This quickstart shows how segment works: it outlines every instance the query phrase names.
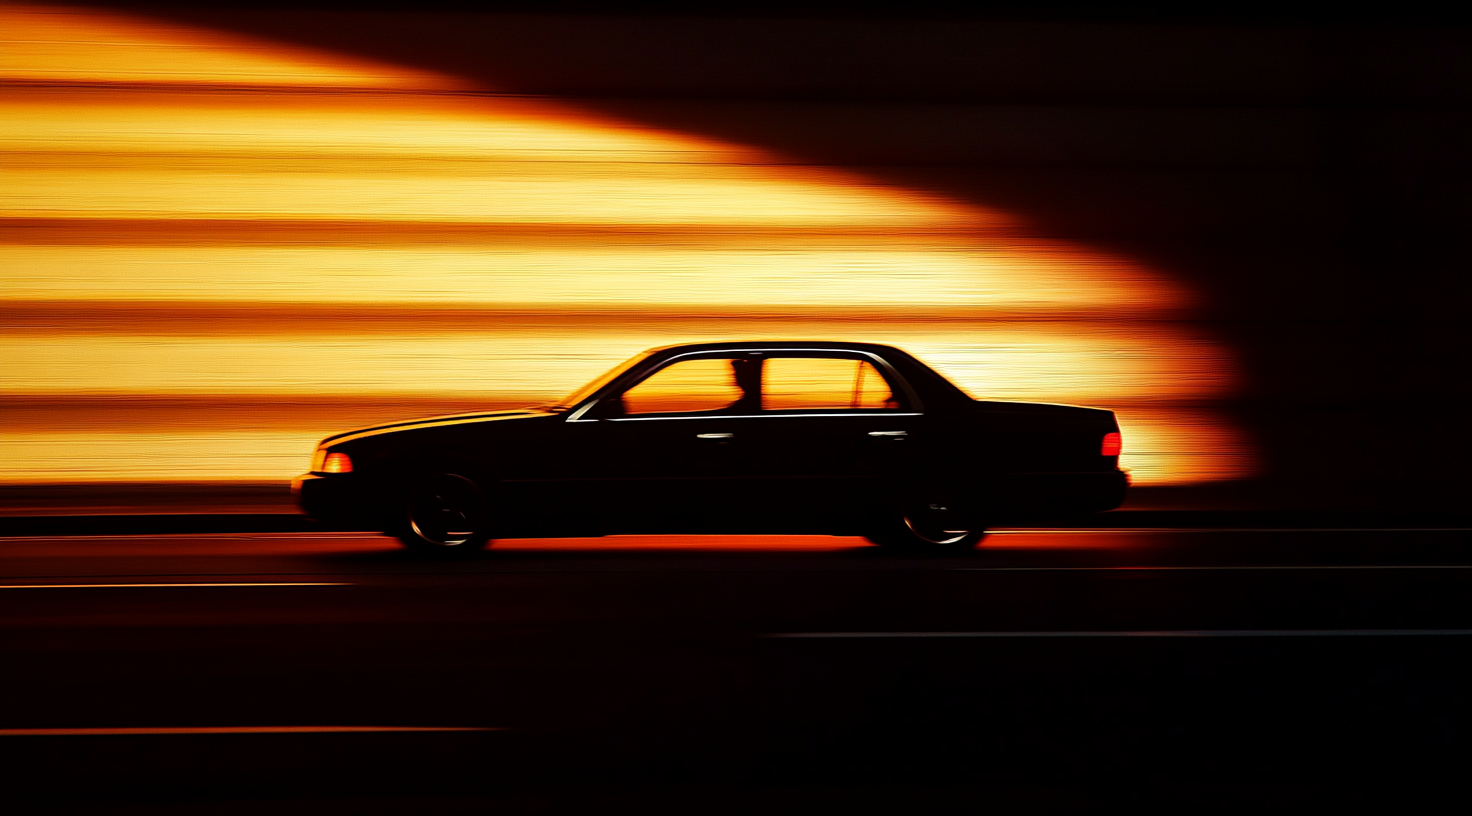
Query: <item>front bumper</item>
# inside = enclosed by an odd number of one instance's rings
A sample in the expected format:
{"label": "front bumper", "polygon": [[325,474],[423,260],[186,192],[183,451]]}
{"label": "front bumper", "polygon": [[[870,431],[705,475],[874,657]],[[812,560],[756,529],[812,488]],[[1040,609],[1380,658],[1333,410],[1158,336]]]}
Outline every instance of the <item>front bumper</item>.
{"label": "front bumper", "polygon": [[352,474],[324,474],[308,473],[293,478],[291,485],[293,496],[298,506],[311,518],[336,525],[349,525],[365,529],[378,529],[382,527],[380,502],[376,501],[376,493],[361,479]]}

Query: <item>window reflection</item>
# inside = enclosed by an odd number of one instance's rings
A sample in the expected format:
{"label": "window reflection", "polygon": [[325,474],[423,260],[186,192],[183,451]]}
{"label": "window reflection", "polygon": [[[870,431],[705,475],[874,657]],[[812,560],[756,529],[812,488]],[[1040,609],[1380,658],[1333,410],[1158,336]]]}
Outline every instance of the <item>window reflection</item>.
{"label": "window reflection", "polygon": [[767,360],[764,368],[762,405],[764,410],[774,411],[791,410],[835,410],[892,408],[897,406],[889,385],[870,362],[852,359],[775,357]]}
{"label": "window reflection", "polygon": [[736,360],[722,358],[708,358],[680,361],[663,368],[623,393],[624,413],[628,415],[659,413],[675,413],[713,411],[734,407],[744,396],[744,391],[738,382],[735,369]]}

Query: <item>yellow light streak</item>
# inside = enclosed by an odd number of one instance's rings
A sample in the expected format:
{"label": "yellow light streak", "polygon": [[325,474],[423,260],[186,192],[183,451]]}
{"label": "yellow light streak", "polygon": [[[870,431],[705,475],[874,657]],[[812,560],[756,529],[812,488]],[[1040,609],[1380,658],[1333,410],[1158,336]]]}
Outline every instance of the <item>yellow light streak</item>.
{"label": "yellow light streak", "polygon": [[310,455],[321,435],[311,431],[285,432],[251,432],[202,429],[192,433],[133,432],[129,433],[0,432],[0,445],[6,452],[0,459],[0,483],[58,483],[104,481],[280,481],[283,473],[301,473],[310,467]]}
{"label": "yellow light streak", "polygon": [[925,360],[977,398],[1036,400],[1088,404],[1199,399],[1226,392],[1232,383],[1221,366],[1202,366],[1217,349],[1174,328],[1137,326],[1127,336],[1087,324],[941,330],[922,324],[883,328],[841,321],[726,321],[697,320],[666,326],[663,331],[613,326],[576,329],[541,327],[457,334],[346,334],[254,337],[197,335],[84,335],[12,333],[0,340],[6,364],[0,375],[0,394],[234,394],[329,395],[372,394],[498,396],[556,399],[644,348],[711,339],[818,339],[833,337],[900,345]]}
{"label": "yellow light streak", "polygon": [[1140,407],[1122,407],[1116,412],[1125,447],[1120,457],[1120,466],[1129,472],[1132,483],[1145,486],[1178,485],[1247,478],[1256,474],[1255,451],[1248,440],[1221,415],[1201,410]]}
{"label": "yellow light streak", "polygon": [[0,136],[9,150],[43,154],[66,153],[177,158],[184,154],[255,160],[263,156],[352,160],[560,161],[732,161],[760,163],[771,159],[756,150],[632,124],[577,115],[562,106],[524,98],[363,92],[344,95],[261,90],[230,96],[188,88],[133,91],[18,87],[9,89],[0,105]]}
{"label": "yellow light streak", "polygon": [[913,240],[872,240],[836,247],[789,238],[776,250],[766,241],[711,237],[700,245],[679,247],[601,246],[587,240],[516,239],[457,247],[194,247],[40,246],[0,245],[0,265],[9,270],[0,283],[0,300],[71,300],[208,301],[218,298],[225,279],[235,300],[263,303],[378,303],[589,308],[652,304],[723,309],[746,306],[968,308],[1016,312],[1108,310],[1110,314],[1147,312],[1177,306],[1185,297],[1139,267],[1040,241],[1020,246],[949,246],[938,238],[919,248]]}
{"label": "yellow light streak", "polygon": [[153,218],[288,218],[293,219],[476,222],[513,224],[722,225],[755,226],[919,226],[956,224],[957,217],[923,195],[884,194],[829,185],[820,180],[774,179],[768,171],[737,166],[631,163],[618,167],[524,163],[491,166],[345,167],[339,162],[274,159],[145,161],[134,157],[55,156],[15,155],[7,163],[5,188],[0,191],[0,217],[118,218],[144,214]]}

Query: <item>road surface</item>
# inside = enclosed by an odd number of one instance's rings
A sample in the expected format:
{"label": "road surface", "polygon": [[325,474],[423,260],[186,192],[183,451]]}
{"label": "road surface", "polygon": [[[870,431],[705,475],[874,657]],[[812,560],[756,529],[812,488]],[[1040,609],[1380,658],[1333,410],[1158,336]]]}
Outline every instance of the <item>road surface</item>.
{"label": "road surface", "polygon": [[507,542],[473,559],[448,561],[413,556],[382,537],[349,533],[33,537],[0,539],[0,741],[11,799],[39,812],[483,812],[486,806],[556,813],[628,807],[684,812],[932,811],[959,801],[1022,812],[1063,812],[1111,798],[1192,796],[1194,812],[1393,790],[1399,798],[1461,778],[1472,756],[1472,532],[1463,529],[1171,530],[1002,530],[971,558],[903,559],[842,537],[645,537]]}

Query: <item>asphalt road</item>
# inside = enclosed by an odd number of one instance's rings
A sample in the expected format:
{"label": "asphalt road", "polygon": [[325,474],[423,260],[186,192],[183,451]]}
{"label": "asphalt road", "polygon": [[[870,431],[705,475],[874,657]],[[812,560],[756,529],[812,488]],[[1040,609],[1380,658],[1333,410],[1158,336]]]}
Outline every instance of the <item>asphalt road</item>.
{"label": "asphalt road", "polygon": [[1106,800],[1190,803],[1190,812],[1303,806],[1329,797],[1408,796],[1462,780],[1472,757],[1472,530],[1126,530],[1000,531],[974,556],[956,559],[899,558],[846,538],[635,538],[510,542],[468,561],[415,558],[383,538],[348,533],[11,538],[0,542],[0,741],[8,802],[40,812],[435,812],[639,810],[682,812],[940,812],[961,801],[1003,812],[1074,812]]}

